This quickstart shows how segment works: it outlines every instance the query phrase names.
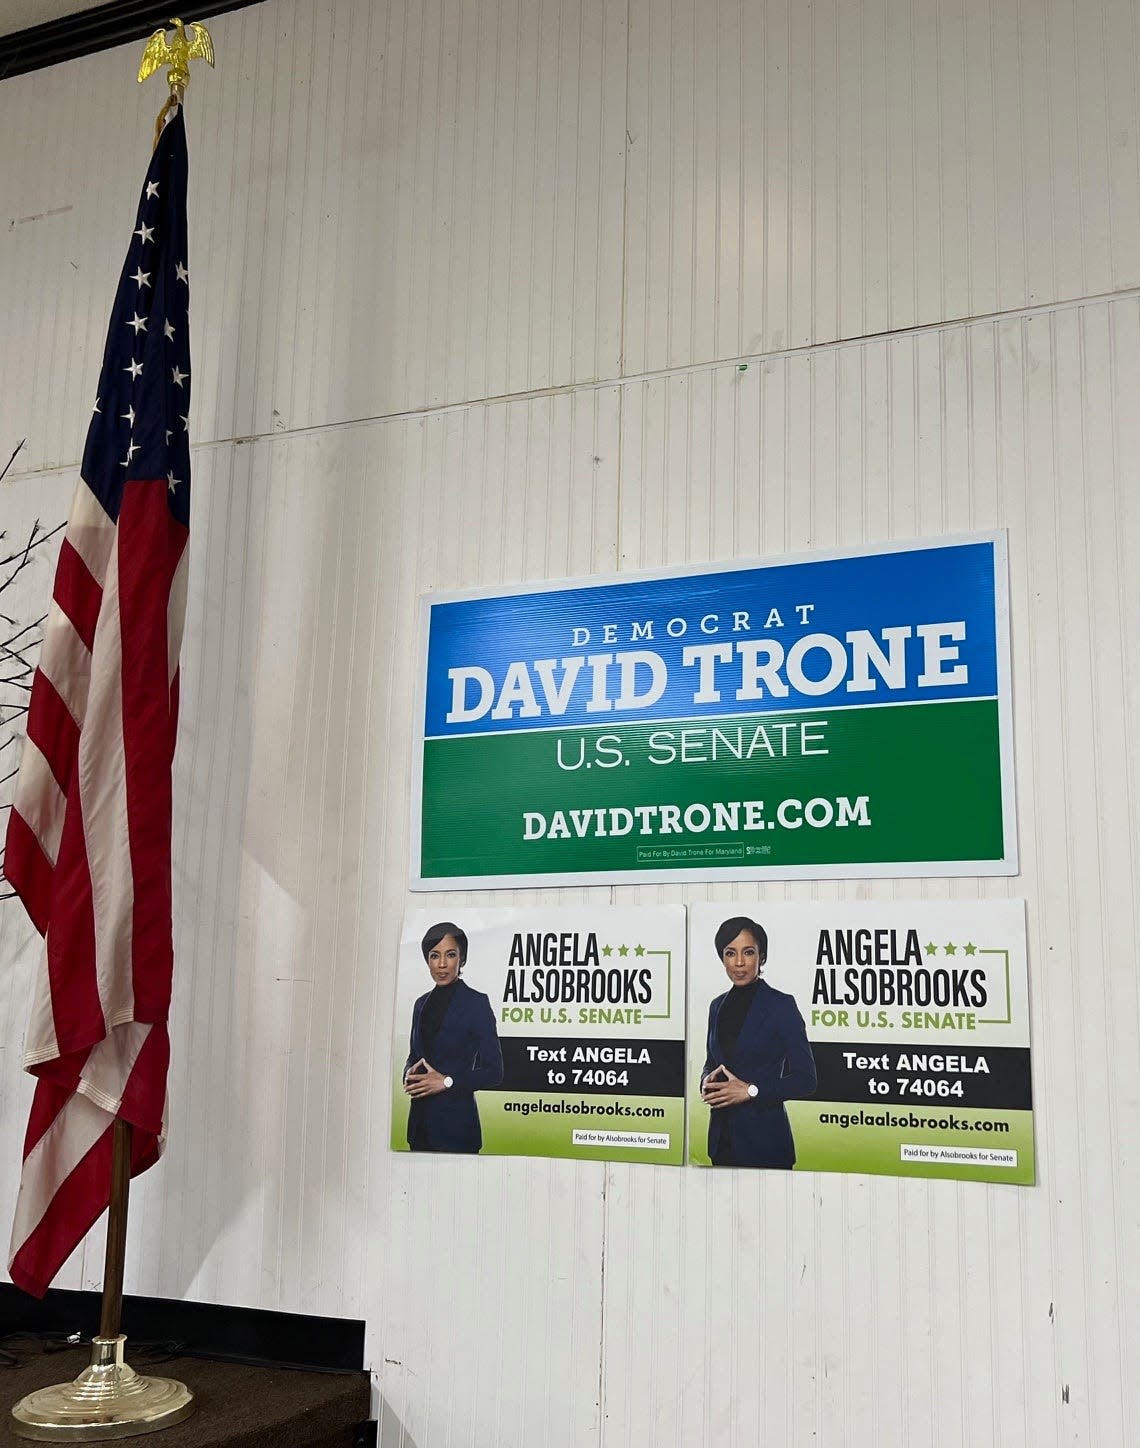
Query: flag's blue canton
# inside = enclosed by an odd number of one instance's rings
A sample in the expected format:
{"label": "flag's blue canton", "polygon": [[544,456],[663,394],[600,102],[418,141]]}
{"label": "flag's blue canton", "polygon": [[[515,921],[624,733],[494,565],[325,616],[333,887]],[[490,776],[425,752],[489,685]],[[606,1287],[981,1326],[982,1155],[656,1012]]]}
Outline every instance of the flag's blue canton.
{"label": "flag's blue canton", "polygon": [[183,117],[180,107],[166,125],[151,161],[139,203],[136,225],[114,302],[95,406],[83,457],[82,476],[112,518],[117,520],[126,481],[166,479],[169,510],[178,521],[189,527],[190,491],[189,421],[190,410],[189,295],[186,242],[187,152]]}

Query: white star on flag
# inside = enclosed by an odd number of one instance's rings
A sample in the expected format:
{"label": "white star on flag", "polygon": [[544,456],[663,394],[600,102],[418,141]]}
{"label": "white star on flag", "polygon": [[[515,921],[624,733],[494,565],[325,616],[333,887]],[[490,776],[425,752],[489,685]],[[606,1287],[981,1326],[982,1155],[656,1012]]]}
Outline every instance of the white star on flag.
{"label": "white star on flag", "polygon": [[138,236],[144,244],[153,240],[154,232],[153,228],[148,227],[144,224],[140,223],[140,227],[132,234]]}

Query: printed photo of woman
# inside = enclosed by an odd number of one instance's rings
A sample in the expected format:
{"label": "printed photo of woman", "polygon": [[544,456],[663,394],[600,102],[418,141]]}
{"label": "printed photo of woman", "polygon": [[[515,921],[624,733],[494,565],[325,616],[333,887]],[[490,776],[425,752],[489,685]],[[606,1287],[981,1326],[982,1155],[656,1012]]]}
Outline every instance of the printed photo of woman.
{"label": "printed photo of woman", "polygon": [[468,955],[468,937],[462,929],[446,920],[430,927],[423,937],[420,948],[435,986],[414,1002],[408,1055],[403,1074],[404,1090],[411,1099],[407,1130],[408,1147],[415,1152],[478,1153],[483,1144],[475,1092],[497,1086],[503,1079],[503,1060],[494,1014],[487,995],[469,987],[460,977]]}
{"label": "printed photo of woman", "polygon": [[710,1003],[705,1062],[700,1081],[701,1100],[709,1107],[708,1152],[713,1166],[791,1169],[797,1158],[784,1101],[811,1096],[816,1088],[816,1069],[804,1022],[793,996],[773,988],[760,976],[767,961],[768,941],[764,927],[746,916],[726,919],[715,934],[714,947],[732,986]]}

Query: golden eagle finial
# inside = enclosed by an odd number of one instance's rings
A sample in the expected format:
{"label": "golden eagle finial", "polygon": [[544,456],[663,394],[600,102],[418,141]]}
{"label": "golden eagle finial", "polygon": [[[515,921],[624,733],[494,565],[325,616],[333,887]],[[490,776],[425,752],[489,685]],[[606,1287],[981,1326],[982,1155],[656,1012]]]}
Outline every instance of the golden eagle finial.
{"label": "golden eagle finial", "polygon": [[173,44],[167,41],[165,28],[157,29],[147,43],[138,73],[140,83],[163,66],[169,66],[167,79],[173,94],[183,92],[189,79],[189,61],[198,58],[203,59],[212,67],[214,63],[214,52],[211,37],[203,25],[196,23],[190,24],[188,36],[187,28],[179,18],[172,18],[170,24],[176,32]]}

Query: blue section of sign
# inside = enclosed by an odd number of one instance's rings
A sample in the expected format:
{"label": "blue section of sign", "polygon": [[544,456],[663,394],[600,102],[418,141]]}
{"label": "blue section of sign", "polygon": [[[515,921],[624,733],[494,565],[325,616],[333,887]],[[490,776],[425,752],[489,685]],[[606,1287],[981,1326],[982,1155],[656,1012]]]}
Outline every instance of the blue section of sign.
{"label": "blue section of sign", "polygon": [[[427,737],[678,718],[716,717],[809,707],[842,707],[996,696],[998,690],[994,544],[988,541],[686,575],[431,604],[430,610],[425,728]],[[873,663],[857,666],[858,647],[846,635],[867,630],[879,644],[883,663],[905,664],[902,682]],[[685,660],[685,648],[725,645],[727,656]],[[627,662],[623,709],[621,654],[651,653],[661,662]],[[918,630],[928,625],[965,625],[939,637]],[[910,635],[885,636],[883,630],[907,628]],[[630,706],[627,701],[655,695],[649,703]],[[806,636],[823,636],[805,648]]]}

